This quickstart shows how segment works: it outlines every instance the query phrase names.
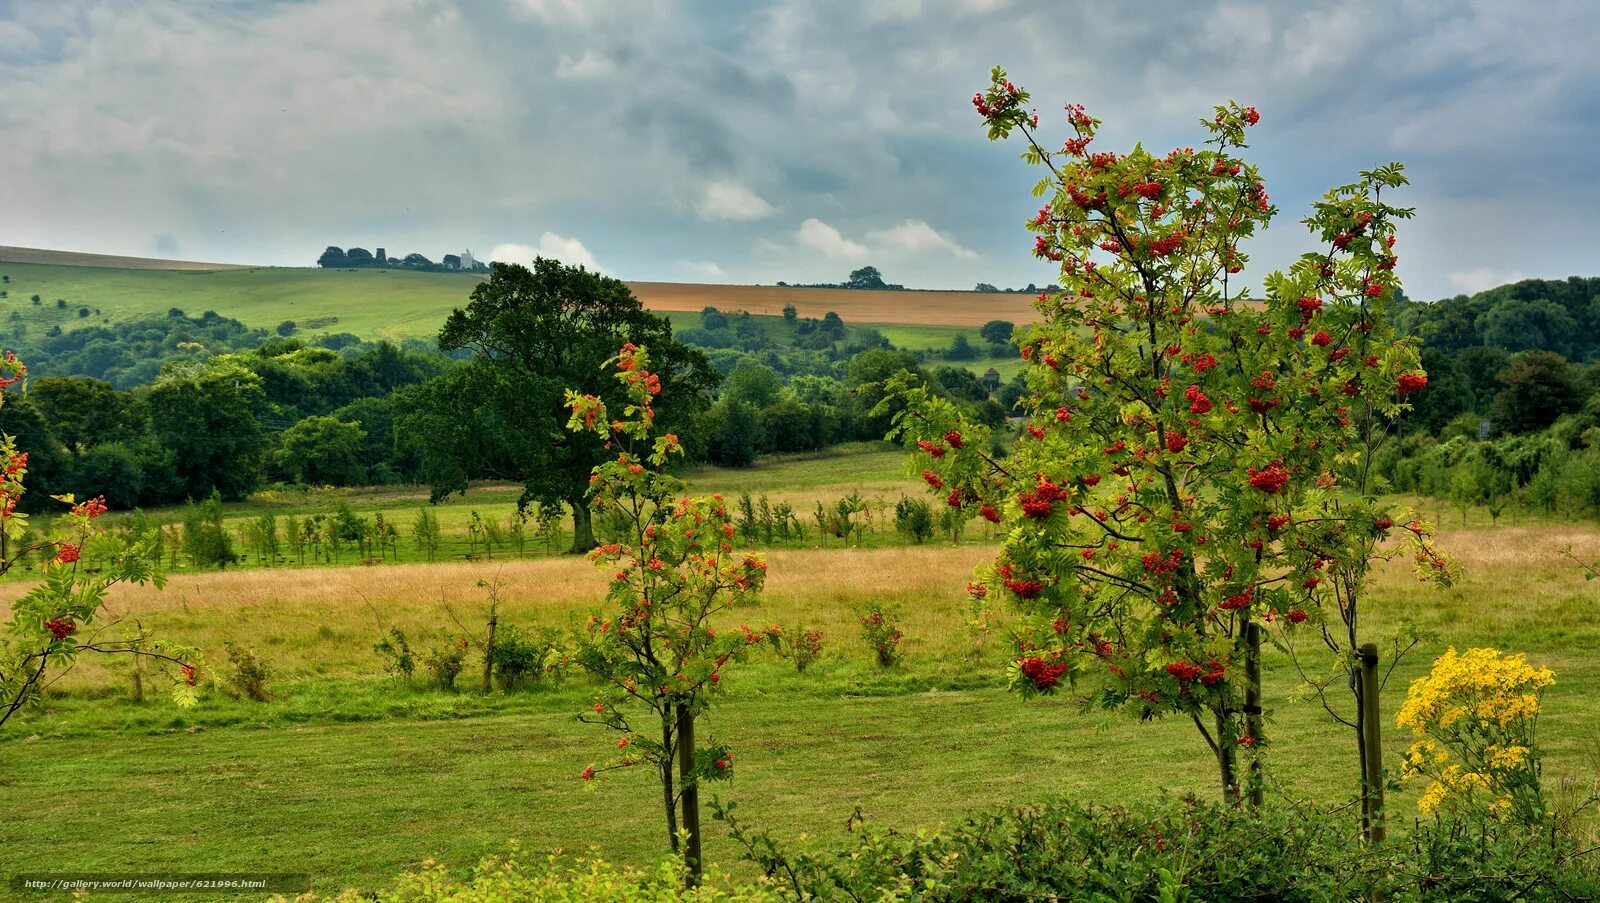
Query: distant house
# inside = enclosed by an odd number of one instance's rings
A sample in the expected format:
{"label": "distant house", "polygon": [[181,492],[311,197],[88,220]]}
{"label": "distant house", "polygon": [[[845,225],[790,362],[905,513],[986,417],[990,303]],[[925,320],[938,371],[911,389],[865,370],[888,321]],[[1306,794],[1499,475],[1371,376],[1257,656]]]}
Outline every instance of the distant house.
{"label": "distant house", "polygon": [[474,270],[477,266],[477,262],[469,248],[461,253],[459,261],[459,268],[465,270]]}

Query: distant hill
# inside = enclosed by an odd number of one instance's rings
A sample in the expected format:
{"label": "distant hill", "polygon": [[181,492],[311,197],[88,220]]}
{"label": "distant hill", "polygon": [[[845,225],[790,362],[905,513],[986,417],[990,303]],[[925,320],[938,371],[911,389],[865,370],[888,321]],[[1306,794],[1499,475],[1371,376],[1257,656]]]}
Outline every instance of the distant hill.
{"label": "distant hill", "polygon": [[[302,332],[348,332],[364,338],[431,337],[452,308],[462,306],[482,275],[374,269],[351,270],[249,266],[161,260],[0,246],[0,274],[11,280],[0,285],[0,325],[15,312],[14,322],[65,329],[179,309],[196,315],[208,309],[251,325],[272,330],[285,321],[294,321]],[[995,318],[1021,323],[1034,319],[1030,296],[970,292],[884,291],[640,282],[629,284],[649,309],[667,312],[697,312],[705,307],[778,316],[791,303],[802,317],[819,317],[832,310],[851,323],[974,329]],[[31,304],[31,296],[40,295],[41,304]]]}
{"label": "distant hill", "polygon": [[99,254],[6,246],[0,246],[0,261],[70,266],[158,270],[206,271],[250,268],[245,265],[199,262]]}

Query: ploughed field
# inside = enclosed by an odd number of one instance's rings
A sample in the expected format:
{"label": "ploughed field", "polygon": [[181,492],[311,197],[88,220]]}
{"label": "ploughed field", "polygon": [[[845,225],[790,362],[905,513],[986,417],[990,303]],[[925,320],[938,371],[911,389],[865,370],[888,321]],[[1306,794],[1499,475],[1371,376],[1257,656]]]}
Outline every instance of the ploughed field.
{"label": "ploughed field", "polygon": [[[391,626],[404,630],[419,653],[483,627],[486,580],[498,584],[501,624],[569,629],[598,607],[604,577],[582,558],[485,559],[174,574],[166,589],[120,588],[111,605],[163,636],[206,648],[210,670],[225,669],[224,641],[247,643],[269,667],[270,702],[252,702],[209,691],[198,709],[178,710],[154,686],[147,702],[133,703],[126,667],[89,662],[57,683],[48,703],[0,736],[0,844],[15,860],[89,871],[274,869],[311,872],[319,890],[378,885],[433,855],[462,867],[516,839],[531,853],[559,849],[640,863],[661,852],[657,786],[646,772],[608,773],[587,790],[577,774],[612,751],[613,734],[574,720],[593,700],[594,687],[574,673],[512,692],[478,693],[481,660],[471,655],[454,694],[389,678],[372,644]],[[1009,612],[995,611],[987,630],[973,630],[963,588],[972,567],[994,551],[982,534],[907,547],[882,530],[861,549],[813,541],[769,550],[771,581],[761,603],[737,611],[731,622],[822,630],[823,657],[805,673],[768,651],[730,670],[707,732],[735,750],[734,779],[714,787],[753,823],[784,835],[839,836],[856,808],[875,822],[907,828],[957,820],[968,810],[1059,794],[1111,803],[1163,793],[1214,792],[1211,756],[1186,720],[1143,723],[1081,706],[1094,681],[1049,700],[1024,702],[1004,688]],[[1449,644],[1521,651],[1557,672],[1540,725],[1549,787],[1570,776],[1592,782],[1600,756],[1600,630],[1596,588],[1561,550],[1600,560],[1600,529],[1548,521],[1491,528],[1475,514],[1467,527],[1446,517],[1441,542],[1465,568],[1461,584],[1441,592],[1414,582],[1406,560],[1384,563],[1376,574],[1369,629],[1377,632],[1405,617],[1438,634],[1395,672],[1384,698],[1387,761],[1395,764],[1410,740],[1389,721],[1412,680]],[[1266,665],[1272,793],[1322,804],[1348,799],[1356,788],[1354,743],[1312,701],[1293,701],[1295,678],[1282,654],[1270,651]],[[889,464],[866,453],[856,467],[828,457],[791,462],[737,476],[705,471],[692,477],[696,490],[833,498],[855,491],[915,492]],[[896,607],[905,636],[900,665],[880,670],[860,634],[857,609],[871,602]],[[708,860],[747,875],[715,822],[708,822]],[[1411,789],[1391,800],[1393,818],[1412,817]],[[25,584],[0,585],[7,600]]]}

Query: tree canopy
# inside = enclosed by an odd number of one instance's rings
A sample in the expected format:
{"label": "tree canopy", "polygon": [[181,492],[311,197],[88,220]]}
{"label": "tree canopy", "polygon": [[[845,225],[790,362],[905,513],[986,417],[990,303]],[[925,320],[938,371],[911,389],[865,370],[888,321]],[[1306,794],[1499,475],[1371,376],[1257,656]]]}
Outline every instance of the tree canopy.
{"label": "tree canopy", "polygon": [[565,504],[573,508],[575,524],[574,552],[594,546],[587,501],[590,472],[609,454],[595,435],[567,432],[564,394],[567,388],[609,399],[620,390],[600,368],[626,342],[651,348],[667,400],[655,414],[666,430],[676,429],[705,407],[718,378],[703,354],[674,340],[670,323],[646,310],[624,282],[548,258],[536,258],[531,269],[518,264],[493,264],[489,279],[476,287],[467,306],[452,311],[438,336],[442,351],[469,351],[474,356],[464,365],[409,392],[404,413],[397,420],[397,441],[420,450],[422,471],[435,500],[466,489],[468,479],[482,476],[515,480],[525,486],[518,505],[548,507]]}

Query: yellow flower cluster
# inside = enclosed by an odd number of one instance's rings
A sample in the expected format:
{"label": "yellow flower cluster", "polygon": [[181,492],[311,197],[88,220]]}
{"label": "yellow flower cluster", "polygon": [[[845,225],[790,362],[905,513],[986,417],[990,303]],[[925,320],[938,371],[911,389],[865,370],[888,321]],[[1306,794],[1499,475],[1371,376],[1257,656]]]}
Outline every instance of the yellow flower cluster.
{"label": "yellow flower cluster", "polygon": [[1436,661],[1429,675],[1413,682],[1396,721],[1419,737],[1402,761],[1402,777],[1430,776],[1434,780],[1417,801],[1420,812],[1431,815],[1447,808],[1480,807],[1498,818],[1514,812],[1535,815],[1543,810],[1540,794],[1538,757],[1533,738],[1541,691],[1555,682],[1551,670],[1530,666],[1523,655],[1503,655],[1492,649],[1471,649],[1461,655],[1452,647]]}
{"label": "yellow flower cluster", "polygon": [[1502,655],[1495,649],[1474,648],[1461,655],[1452,646],[1435,663],[1429,675],[1412,683],[1406,700],[1397,717],[1397,724],[1424,736],[1439,728],[1451,728],[1463,719],[1509,728],[1516,722],[1532,719],[1539,713],[1539,692],[1554,683],[1553,673],[1547,668],[1535,668],[1528,664],[1523,654]]}

